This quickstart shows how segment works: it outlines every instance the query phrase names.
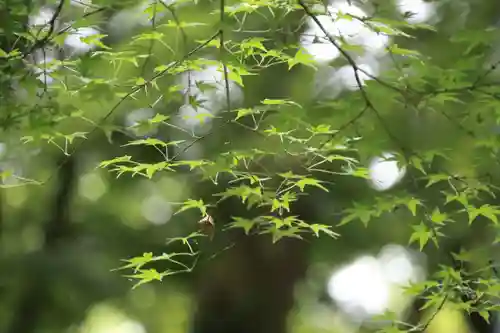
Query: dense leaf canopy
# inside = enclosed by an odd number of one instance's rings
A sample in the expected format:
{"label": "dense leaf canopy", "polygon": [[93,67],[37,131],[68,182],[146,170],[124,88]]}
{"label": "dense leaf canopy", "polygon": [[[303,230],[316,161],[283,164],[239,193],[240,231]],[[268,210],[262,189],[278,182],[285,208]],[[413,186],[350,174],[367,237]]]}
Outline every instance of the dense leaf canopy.
{"label": "dense leaf canopy", "polygon": [[[32,332],[52,314],[42,314],[33,298],[50,297],[30,294],[60,274],[71,276],[68,281],[77,281],[79,276],[113,274],[135,287],[196,274],[197,268],[216,264],[218,256],[234,250],[249,238],[275,245],[303,243],[315,249],[319,262],[334,248],[346,253],[394,242],[427,254],[427,278],[405,284],[404,293],[415,300],[417,320],[403,311],[387,312],[377,319],[376,329],[385,332],[424,332],[444,306],[466,312],[478,333],[491,332],[490,318],[498,309],[499,284],[496,268],[500,207],[496,199],[500,189],[499,148],[500,95],[497,21],[500,9],[498,1],[334,1],[329,3],[312,0],[154,0],[145,2],[100,0],[36,1],[2,0],[0,51],[0,108],[3,217],[0,225],[4,273],[19,260],[26,260],[0,283],[20,308],[4,312],[6,332]],[[113,295],[105,279],[91,277],[94,285],[102,282],[102,292],[88,300],[66,306],[71,316],[59,326],[67,328],[90,302]],[[44,279],[20,285],[16,280],[43,272]],[[87,271],[85,260],[104,262]],[[340,252],[336,261],[340,262],[349,256]],[[33,324],[25,324],[26,316],[33,316]],[[302,273],[293,273],[292,286]],[[261,256],[284,255],[269,251]],[[128,258],[121,268],[118,258]],[[72,199],[75,188],[81,197]]]}

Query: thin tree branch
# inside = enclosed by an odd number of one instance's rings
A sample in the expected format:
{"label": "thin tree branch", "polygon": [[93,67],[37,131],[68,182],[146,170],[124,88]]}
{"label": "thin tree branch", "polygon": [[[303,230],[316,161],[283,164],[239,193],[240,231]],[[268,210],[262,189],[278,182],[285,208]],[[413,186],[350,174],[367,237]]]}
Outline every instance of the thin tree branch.
{"label": "thin tree branch", "polygon": [[49,27],[49,29],[46,35],[44,38],[37,40],[26,54],[26,55],[31,54],[35,50],[42,47],[42,49],[52,36],[53,33],[55,29],[56,22],[62,11],[65,1],[66,0],[60,0],[57,7],[48,23]]}
{"label": "thin tree branch", "polygon": [[[178,16],[175,9],[174,8],[173,4],[168,5],[162,1],[160,1],[160,2],[171,14],[181,34],[183,45],[183,50],[185,53],[188,52],[188,38],[187,34],[182,26]],[[189,98],[191,95],[192,76],[192,72],[189,68],[187,71],[187,83],[186,94],[185,99],[186,97],[186,103],[189,103]]]}
{"label": "thin tree branch", "polygon": [[223,65],[224,77],[227,111],[229,112],[231,111],[230,92],[229,86],[228,69],[226,63],[226,53],[224,37],[225,21],[224,23],[225,13],[225,0],[220,0],[220,32],[219,30],[220,38],[220,52],[221,60]]}
{"label": "thin tree branch", "polygon": [[[142,66],[141,73],[141,77],[143,77],[144,79],[146,68],[152,55],[153,48],[156,40],[154,39],[150,39],[149,47],[148,51],[148,55],[145,60]],[[155,0],[153,7],[152,28],[154,32],[156,29],[156,20],[157,8],[158,0]]]}

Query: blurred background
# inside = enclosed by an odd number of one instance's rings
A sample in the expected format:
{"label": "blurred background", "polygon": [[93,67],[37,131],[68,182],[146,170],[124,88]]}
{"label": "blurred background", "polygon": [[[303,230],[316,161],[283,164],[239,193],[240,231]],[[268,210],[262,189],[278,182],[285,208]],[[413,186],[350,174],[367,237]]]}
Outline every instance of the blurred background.
{"label": "blurred background", "polygon": [[[167,245],[167,239],[190,234],[198,229],[196,213],[175,214],[179,203],[191,198],[204,198],[209,203],[211,194],[223,191],[223,186],[200,181],[190,173],[160,173],[149,179],[116,174],[96,167],[102,160],[128,154],[141,161],[158,161],[158,150],[124,146],[131,138],[154,137],[166,140],[182,140],[213,131],[208,140],[201,140],[185,151],[182,145],[173,149],[185,159],[216,158],[230,140],[237,147],[250,147],[260,139],[237,128],[219,130],[213,124],[224,107],[225,95],[222,74],[211,66],[164,79],[164,95],[140,95],[121,104],[107,122],[105,130],[94,135],[70,159],[64,156],[66,140],[43,141],[34,139],[53,124],[43,122],[43,114],[74,107],[72,120],[63,127],[66,132],[89,131],[118,101],[112,89],[125,93],[127,80],[138,76],[151,78],[156,68],[177,59],[216,32],[218,2],[158,1],[152,14],[150,1],[110,1],[73,0],[66,2],[56,28],[72,27],[49,47],[38,50],[24,62],[31,72],[26,79],[5,70],[2,75],[2,123],[14,123],[17,110],[35,110],[30,119],[38,124],[36,129],[4,125],[0,140],[0,160],[4,184],[12,186],[0,192],[0,332],[14,333],[49,332],[86,333],[268,333],[341,333],[377,331],[381,324],[372,318],[393,310],[403,319],[415,312],[413,299],[401,290],[410,283],[425,281],[441,259],[439,251],[451,251],[447,243],[439,249],[430,244],[424,253],[408,243],[414,218],[407,212],[395,211],[372,219],[366,228],[359,220],[335,229],[342,237],[281,241],[274,245],[268,236],[245,236],[241,231],[223,232],[220,226],[234,216],[246,216],[246,208],[237,202],[224,201],[213,214],[216,229],[213,241],[203,240],[193,245],[203,253],[194,270],[132,289],[134,283],[114,269],[122,265],[121,260],[149,252],[186,251],[182,245]],[[268,12],[249,16],[244,23],[241,15],[231,19],[227,38],[236,41],[251,37],[264,37],[275,45],[297,43],[310,55],[319,71],[300,65],[288,71],[286,64],[267,68],[257,75],[244,77],[244,88],[231,81],[230,94],[233,107],[249,107],[266,98],[289,98],[305,105],[303,116],[310,120],[319,117],[336,129],[358,109],[349,114],[335,115],[335,104],[357,92],[353,72],[333,46],[321,38],[322,32],[312,21],[296,13],[279,19]],[[463,32],[497,27],[500,17],[500,3],[496,0],[411,0],[355,1],[335,1],[328,4],[330,10],[365,16],[377,11],[389,17],[435,26],[437,33],[415,31],[416,38],[399,42],[431,57],[435,65],[458,64],[464,51],[449,41]],[[391,159],[396,145],[385,142],[372,154],[362,159],[371,179],[334,179],[335,187],[329,194],[314,192],[295,209],[304,219],[335,226],[341,221],[340,210],[355,203],[396,196],[412,186],[404,169]],[[449,148],[454,158],[447,165],[456,170],[470,170],[473,164],[471,140],[438,114],[419,116],[384,104],[384,115],[392,128],[415,146]],[[346,36],[367,51],[355,60],[371,75],[383,77],[394,65],[385,48],[395,40],[375,33],[356,20],[333,21],[325,14],[319,19],[333,36]],[[47,25],[56,10],[59,2],[2,0],[2,45],[12,45],[14,38],[8,31]],[[445,306],[426,330],[430,333],[467,333],[474,331],[464,314],[454,308]],[[494,28],[475,62],[479,73],[500,59]],[[481,243],[486,234],[480,227],[469,230],[458,222],[449,242]],[[92,56],[102,45],[82,42],[93,36],[122,57],[115,63],[104,55]],[[138,126],[159,113],[170,116],[172,127],[144,128]],[[496,132],[495,121],[484,116],[485,122],[466,124],[489,133]],[[197,110],[183,99],[182,92],[189,88],[199,102]],[[367,126],[356,130],[371,139],[380,136],[381,130]],[[464,103],[459,111],[456,105],[446,106],[447,112],[474,112],[474,105]],[[197,56],[216,60],[218,49],[208,47]],[[77,98],[60,87],[73,84],[81,86]],[[145,31],[155,31],[157,36],[142,40],[136,36]],[[413,188],[414,193],[433,200],[433,194]],[[168,25],[173,21],[187,22],[182,30]],[[136,65],[130,52],[145,54]],[[48,179],[45,185],[30,185],[30,180]],[[53,98],[40,97],[44,90],[56,92]],[[236,13],[243,4],[228,1]],[[381,93],[373,99],[381,104],[387,96]],[[206,91],[198,83],[213,85],[214,89]],[[324,102],[321,111],[314,110],[314,104]],[[363,77],[368,87],[373,83],[367,75]],[[491,174],[498,174],[496,166],[491,164]],[[72,61],[71,66],[55,60]],[[79,75],[70,73],[76,67]]]}

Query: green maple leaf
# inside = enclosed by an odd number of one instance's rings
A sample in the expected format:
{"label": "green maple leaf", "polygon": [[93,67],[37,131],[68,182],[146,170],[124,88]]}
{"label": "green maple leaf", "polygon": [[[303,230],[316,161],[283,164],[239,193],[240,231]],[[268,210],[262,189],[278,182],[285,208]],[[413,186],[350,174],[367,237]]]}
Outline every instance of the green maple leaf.
{"label": "green maple leaf", "polygon": [[367,227],[369,220],[370,222],[371,217],[376,215],[376,212],[368,207],[355,203],[354,204],[354,208],[346,209],[347,214],[341,221],[338,225],[339,226],[345,225],[346,224],[354,220],[358,219],[363,223],[365,227]]}
{"label": "green maple leaf", "polygon": [[327,188],[322,185],[321,185],[320,181],[312,178],[303,178],[296,182],[295,185],[300,188],[301,191],[303,192],[306,185],[318,187],[327,192],[329,192]]}
{"label": "green maple leaf", "polygon": [[406,202],[406,205],[414,217],[415,216],[416,216],[417,211],[417,207],[418,205],[422,205],[421,201],[415,198],[411,198],[410,200]]}
{"label": "green maple leaf", "polygon": [[256,220],[252,220],[239,217],[232,217],[233,221],[229,224],[228,228],[230,229],[237,228],[242,228],[244,231],[246,235],[248,235],[252,228],[256,225],[257,221]]}
{"label": "green maple leaf", "polygon": [[156,280],[161,282],[162,278],[162,274],[161,274],[154,269],[150,269],[146,270],[138,270],[139,274],[129,275],[124,276],[126,277],[140,280],[131,288],[134,289],[143,284],[151,282]]}
{"label": "green maple leaf", "polygon": [[320,224],[312,224],[308,227],[312,230],[316,237],[318,237],[320,236],[320,232],[322,232],[333,238],[337,238],[340,237],[340,234],[333,232],[335,231],[330,230],[331,226]]}
{"label": "green maple leaf", "polygon": [[498,219],[497,215],[500,214],[500,210],[496,207],[488,204],[485,204],[478,208],[471,206],[466,207],[469,218],[469,224],[470,224],[480,215],[484,216],[490,220],[496,225],[498,224]]}
{"label": "green maple leaf", "polygon": [[441,213],[438,207],[436,207],[433,212],[431,216],[431,221],[437,224],[443,224],[448,218],[447,214],[443,213]]}
{"label": "green maple leaf", "polygon": [[189,209],[199,209],[203,217],[207,214],[207,205],[204,204],[203,200],[198,200],[188,199],[190,200],[185,201],[182,206],[174,215],[180,213]]}
{"label": "green maple leaf", "polygon": [[412,227],[414,231],[411,236],[409,242],[410,245],[412,243],[418,240],[420,249],[422,251],[425,246],[431,238],[432,234],[432,230],[431,230],[422,222],[418,225]]}

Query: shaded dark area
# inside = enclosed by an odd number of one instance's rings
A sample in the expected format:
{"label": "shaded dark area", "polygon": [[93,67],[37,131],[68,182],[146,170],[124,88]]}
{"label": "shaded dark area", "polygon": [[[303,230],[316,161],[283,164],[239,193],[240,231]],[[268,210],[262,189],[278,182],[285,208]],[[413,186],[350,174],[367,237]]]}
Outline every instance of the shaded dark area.
{"label": "shaded dark area", "polygon": [[65,162],[61,166],[57,174],[57,189],[54,196],[49,220],[43,225],[44,233],[44,245],[38,252],[32,255],[39,258],[37,263],[27,268],[23,289],[17,304],[14,308],[13,313],[14,315],[10,326],[5,332],[35,332],[40,320],[48,306],[59,307],[52,305],[54,301],[51,296],[50,288],[51,284],[51,280],[45,268],[54,266],[51,262],[51,258],[58,257],[58,253],[63,251],[66,242],[71,242],[71,221],[70,212],[71,208],[70,204],[72,200],[75,189],[76,176],[78,173],[76,167],[75,156],[68,159],[61,159]]}

